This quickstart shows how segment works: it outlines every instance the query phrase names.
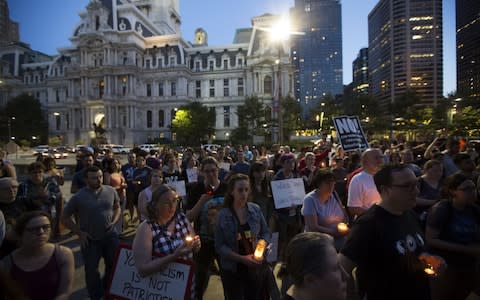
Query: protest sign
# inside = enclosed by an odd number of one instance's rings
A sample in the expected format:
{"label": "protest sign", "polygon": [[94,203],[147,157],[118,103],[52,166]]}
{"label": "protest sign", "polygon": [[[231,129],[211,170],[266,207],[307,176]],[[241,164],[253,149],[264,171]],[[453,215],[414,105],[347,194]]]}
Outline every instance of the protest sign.
{"label": "protest sign", "polygon": [[189,183],[197,182],[198,180],[198,169],[196,168],[187,168],[186,170],[187,178]]}
{"label": "protest sign", "polygon": [[290,207],[293,205],[302,205],[305,194],[305,190],[303,180],[302,178],[295,178],[291,179],[279,180],[271,181],[272,192],[276,209]]}
{"label": "protest sign", "polygon": [[[163,270],[153,275],[142,278],[138,273],[133,258],[133,253],[129,245],[120,245],[117,250],[117,254],[109,289],[109,300],[126,299],[140,300],[147,299],[171,299],[182,300],[190,298],[190,290],[194,272],[193,263],[188,261],[179,259],[171,263]],[[153,256],[161,256],[155,254]]]}
{"label": "protest sign", "polygon": [[177,181],[171,181],[167,183],[167,185],[175,189],[176,193],[181,197],[186,196],[186,190],[185,181],[181,180]]}
{"label": "protest sign", "polygon": [[337,132],[337,136],[340,143],[345,151],[358,150],[364,150],[369,148],[368,142],[366,138],[360,123],[358,116],[342,116],[338,117],[335,117],[333,121]]}

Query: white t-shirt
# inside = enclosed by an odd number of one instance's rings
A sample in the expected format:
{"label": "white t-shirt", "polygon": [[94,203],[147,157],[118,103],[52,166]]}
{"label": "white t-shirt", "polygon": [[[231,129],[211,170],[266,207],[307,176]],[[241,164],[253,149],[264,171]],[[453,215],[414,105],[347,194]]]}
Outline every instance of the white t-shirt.
{"label": "white t-shirt", "polygon": [[379,193],[375,185],[374,181],[373,176],[365,171],[363,171],[353,177],[350,183],[348,191],[348,198],[347,207],[360,207],[366,210],[375,204],[379,202],[381,198]]}

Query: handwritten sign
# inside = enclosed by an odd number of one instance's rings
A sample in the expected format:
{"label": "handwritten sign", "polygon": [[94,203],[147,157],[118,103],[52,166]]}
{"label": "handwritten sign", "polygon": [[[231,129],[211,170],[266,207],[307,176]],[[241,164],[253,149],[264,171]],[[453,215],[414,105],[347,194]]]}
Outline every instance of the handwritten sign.
{"label": "handwritten sign", "polygon": [[186,190],[185,181],[181,180],[179,181],[172,181],[167,183],[170,187],[174,188],[178,195],[179,196],[184,197],[182,196],[186,196]]}
{"label": "handwritten sign", "polygon": [[292,179],[279,180],[271,181],[272,192],[274,200],[275,208],[277,209],[289,207],[293,205],[302,205],[305,196],[305,192],[304,183],[302,178],[296,178]]}
{"label": "handwritten sign", "polygon": [[341,116],[339,117],[335,117],[333,121],[336,129],[338,138],[342,146],[345,151],[358,150],[363,150],[369,148],[368,143],[360,123],[358,116]]}
{"label": "handwritten sign", "polygon": [[187,168],[186,171],[187,176],[189,184],[190,183],[197,182],[198,180],[198,169],[196,168]]}
{"label": "handwritten sign", "polygon": [[133,253],[129,245],[120,245],[117,250],[117,257],[109,290],[110,300],[125,299],[139,300],[148,299],[172,299],[181,300],[190,298],[190,291],[193,274],[193,267],[192,262],[181,260],[171,263],[164,269],[154,275],[142,278],[138,273],[133,258]]}

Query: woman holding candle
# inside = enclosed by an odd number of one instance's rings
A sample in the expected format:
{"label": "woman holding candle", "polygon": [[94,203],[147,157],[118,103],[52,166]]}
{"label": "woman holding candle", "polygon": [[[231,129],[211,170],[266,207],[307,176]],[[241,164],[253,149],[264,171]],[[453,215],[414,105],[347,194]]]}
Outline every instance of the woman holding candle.
{"label": "woman holding candle", "polygon": [[[133,242],[133,254],[137,270],[142,277],[148,276],[159,272],[172,262],[179,258],[192,259],[192,251],[199,251],[201,244],[199,237],[195,235],[194,231],[186,217],[183,213],[177,210],[179,198],[175,191],[167,185],[161,185],[153,191],[152,200],[147,205],[148,219],[144,221],[140,224]],[[192,283],[191,292],[191,299],[196,299],[194,293],[195,289]],[[153,252],[163,255],[162,257],[152,259]],[[186,240],[188,236],[193,237],[192,241]]]}
{"label": "woman holding candle", "polygon": [[216,225],[215,244],[215,248],[220,257],[220,272],[226,298],[230,300],[241,299],[259,299],[262,288],[266,282],[261,280],[260,276],[262,265],[262,257],[257,253],[257,258],[254,257],[254,250],[258,242],[262,239],[266,240],[270,237],[270,233],[262,212],[258,205],[248,201],[250,190],[250,185],[248,176],[241,174],[235,174],[230,178],[224,203],[224,208],[219,211]]}
{"label": "woman holding candle", "polygon": [[339,250],[343,244],[344,240],[344,236],[349,232],[347,227],[348,219],[346,212],[339,199],[334,191],[335,185],[335,178],[333,173],[327,169],[319,169],[314,176],[312,183],[314,184],[315,190],[307,194],[304,199],[304,203],[302,209],[302,214],[305,219],[305,232],[313,231],[325,233],[331,235],[335,241],[335,247]]}
{"label": "woman holding candle", "polygon": [[450,300],[465,299],[471,292],[479,289],[478,284],[480,279],[478,269],[480,254],[480,208],[474,204],[476,197],[476,188],[472,180],[461,173],[457,173],[446,178],[445,188],[448,193],[449,199],[441,201],[434,205],[427,219],[426,240],[432,251],[445,259],[448,266],[445,272],[431,281],[432,293],[432,300]]}

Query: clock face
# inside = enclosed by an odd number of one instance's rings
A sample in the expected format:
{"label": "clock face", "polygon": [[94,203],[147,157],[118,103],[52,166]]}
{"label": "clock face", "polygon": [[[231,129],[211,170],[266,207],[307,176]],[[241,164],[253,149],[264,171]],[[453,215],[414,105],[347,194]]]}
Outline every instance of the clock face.
{"label": "clock face", "polygon": [[197,44],[203,44],[204,42],[205,35],[204,32],[197,32],[196,36],[196,40]]}

